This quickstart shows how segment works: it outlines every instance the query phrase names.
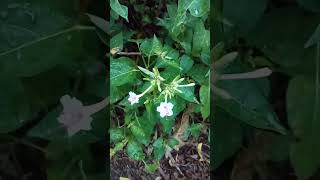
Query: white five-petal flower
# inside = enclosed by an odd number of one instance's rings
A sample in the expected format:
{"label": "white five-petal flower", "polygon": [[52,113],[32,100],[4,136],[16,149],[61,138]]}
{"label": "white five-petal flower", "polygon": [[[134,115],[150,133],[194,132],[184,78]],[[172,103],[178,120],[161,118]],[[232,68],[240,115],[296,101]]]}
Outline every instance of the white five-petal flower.
{"label": "white five-petal flower", "polygon": [[86,106],[83,105],[81,101],[80,101],[74,97],[72,99],[69,95],[65,95],[61,97],[60,102],[62,103],[63,107],[63,111],[59,117],[58,118],[58,122],[60,122],[67,130],[69,138],[71,136],[72,136],[81,130],[90,130],[91,128],[91,123],[93,119],[91,116],[92,115],[97,112],[103,109],[108,103],[108,98],[107,98],[100,102],[92,105]]}
{"label": "white five-petal flower", "polygon": [[128,100],[131,104],[132,105],[138,103],[139,103],[139,98],[143,96],[145,94],[151,89],[152,89],[152,85],[150,86],[142,93],[138,95],[131,91],[129,92],[129,96]]}
{"label": "white five-petal flower", "polygon": [[161,105],[157,107],[157,111],[160,112],[160,115],[162,118],[166,116],[171,116],[173,115],[173,111],[172,110],[174,105],[172,103],[168,102],[169,103],[165,102],[161,102],[160,104]]}
{"label": "white five-petal flower", "polygon": [[129,96],[128,100],[131,104],[132,105],[136,103],[139,103],[139,100],[140,96],[131,91],[129,92]]}

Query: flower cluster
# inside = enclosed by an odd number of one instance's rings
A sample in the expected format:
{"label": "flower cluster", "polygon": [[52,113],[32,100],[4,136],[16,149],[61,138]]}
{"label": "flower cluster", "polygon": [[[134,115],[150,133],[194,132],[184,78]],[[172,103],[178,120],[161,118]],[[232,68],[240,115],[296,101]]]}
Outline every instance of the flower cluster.
{"label": "flower cluster", "polygon": [[[144,78],[144,80],[150,81],[151,85],[143,92],[141,94],[137,94],[131,91],[129,92],[129,96],[128,101],[133,105],[137,103],[139,103],[139,99],[152,89],[155,89],[152,87],[156,87],[159,92],[165,97],[165,101],[160,103],[161,104],[157,107],[157,111],[160,113],[160,117],[164,118],[164,117],[173,115],[173,109],[174,105],[170,102],[168,102],[168,97],[171,98],[178,92],[178,93],[182,93],[183,92],[177,88],[182,87],[187,87],[196,85],[193,83],[182,85],[179,84],[184,81],[184,78],[180,78],[178,75],[170,84],[166,84],[162,82],[166,80],[165,79],[161,77],[159,71],[155,68],[153,68],[153,72],[141,67],[138,67],[141,71],[148,75],[151,78]],[[165,87],[166,88],[161,88],[162,83]]]}

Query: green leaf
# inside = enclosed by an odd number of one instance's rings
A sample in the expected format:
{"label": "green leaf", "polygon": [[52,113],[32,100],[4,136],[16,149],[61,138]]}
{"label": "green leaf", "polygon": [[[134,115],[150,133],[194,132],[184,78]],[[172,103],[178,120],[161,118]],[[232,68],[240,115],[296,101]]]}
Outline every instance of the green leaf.
{"label": "green leaf", "polygon": [[150,164],[145,163],[145,171],[152,174],[156,172],[160,166],[160,164],[158,160],[156,163]]}
{"label": "green leaf", "polygon": [[178,13],[180,14],[184,13],[195,4],[198,0],[179,0],[178,3]]}
{"label": "green leaf", "polygon": [[213,139],[215,146],[215,152],[214,150],[213,155],[215,158],[215,163],[213,163],[213,168],[215,169],[219,167],[225,160],[229,158],[237,152],[242,146],[242,142],[244,134],[243,133],[243,129],[240,122],[231,116],[229,115],[219,108],[216,108],[214,122],[215,122],[211,133],[213,133]]}
{"label": "green leaf", "polygon": [[201,17],[205,15],[209,12],[210,8],[210,1],[208,0],[198,0],[194,1],[189,8],[190,14],[196,17]]}
{"label": "green leaf", "polygon": [[126,144],[123,142],[118,142],[117,144],[116,142],[114,149],[113,147],[114,152],[117,152],[123,150],[123,148],[124,148]]}
{"label": "green leaf", "polygon": [[182,73],[187,73],[192,67],[194,62],[193,61],[189,56],[185,55],[183,55],[180,59],[180,66],[182,69]]}
{"label": "green leaf", "polygon": [[209,52],[210,50],[210,33],[209,31],[205,29],[203,21],[198,20],[195,24],[193,39],[192,54],[196,56],[198,56],[203,52]]}
{"label": "green leaf", "polygon": [[161,160],[165,153],[165,147],[164,142],[162,137],[158,138],[153,144],[154,149],[153,154],[154,152],[154,158],[157,160]]}
{"label": "green leaf", "polygon": [[171,5],[169,8],[170,10],[170,19],[163,20],[162,18],[160,21],[160,25],[164,26],[169,32],[169,34],[174,38],[172,39],[177,39],[177,37],[186,29],[184,28],[186,21],[187,23],[187,17],[186,13],[187,11],[192,5],[197,0],[180,0],[178,3],[178,7],[176,11],[177,12],[172,12],[173,9],[175,9],[175,7]]}
{"label": "green leaf", "polygon": [[[231,99],[226,99],[219,96],[215,96],[216,100],[216,105],[222,108],[233,116],[254,127],[259,128],[271,130],[284,134],[287,132],[280,123],[272,107],[266,98],[264,93],[257,84],[256,81],[260,80],[229,80],[227,81],[219,81],[216,86],[226,91],[231,95]],[[242,72],[240,64],[233,63],[235,64],[230,65],[227,72],[223,73]]]}
{"label": "green leaf", "polygon": [[[88,35],[89,32],[94,33],[95,28],[93,27],[82,26],[78,25],[72,26],[76,20],[69,17],[75,16],[69,14],[74,11],[72,2],[57,3],[56,1],[37,1],[30,3],[23,3],[16,0],[12,1],[1,1],[0,6],[3,7],[3,12],[10,12],[10,15],[4,18],[0,23],[1,28],[0,39],[3,39],[0,43],[0,66],[4,68],[1,70],[19,76],[30,77],[53,68],[54,67],[60,64],[70,64],[75,60],[79,61],[84,55],[84,50],[83,43],[84,35]],[[47,54],[44,59],[43,54]]]}
{"label": "green leaf", "polygon": [[[268,0],[258,0],[254,1],[246,0],[240,0],[236,1],[230,0],[224,0],[223,3],[223,17],[236,27],[238,29],[243,32],[245,32],[253,28],[256,23],[263,14],[266,8],[267,8]],[[228,25],[224,27],[228,28]]]}
{"label": "green leaf", "polygon": [[128,94],[129,91],[131,87],[129,86],[123,85],[125,86],[110,86],[110,103],[114,103],[118,101]]}
{"label": "green leaf", "polygon": [[121,32],[117,34],[110,39],[110,46],[111,50],[113,48],[119,48],[119,51],[121,51],[123,47],[123,37],[122,30]]}
{"label": "green leaf", "polygon": [[107,97],[110,91],[108,91],[107,84],[108,86],[107,80],[108,80],[106,76],[104,75],[99,75],[95,74],[95,75],[88,76],[86,79],[86,88],[83,90],[90,95],[95,96],[103,98]]}
{"label": "green leaf", "polygon": [[104,32],[107,34],[110,34],[109,27],[109,22],[102,18],[94,15],[90,14],[87,13],[86,15],[88,16],[92,23],[93,23]]}
{"label": "green leaf", "polygon": [[143,160],[145,158],[142,147],[139,143],[133,140],[129,140],[128,144],[127,145],[127,153],[130,158],[134,160]]}
{"label": "green leaf", "polygon": [[143,128],[139,125],[139,122],[135,121],[135,122],[130,128],[130,129],[132,133],[136,138],[136,140],[140,142],[145,145],[147,145],[149,143],[149,139],[145,133]]}
{"label": "green leaf", "polygon": [[189,131],[194,138],[195,136],[196,140],[199,136],[203,127],[203,125],[199,123],[193,123],[195,124],[191,124],[187,129],[187,131]]}
{"label": "green leaf", "polygon": [[162,45],[161,43],[155,35],[154,35],[153,39],[147,39],[143,40],[143,41],[140,46],[140,49],[143,54],[148,57],[155,55],[161,55],[162,51]]}
{"label": "green leaf", "polygon": [[[301,71],[310,61],[305,60],[310,58],[310,49],[303,48],[310,36],[316,28],[319,22],[317,16],[307,16],[303,10],[296,8],[285,8],[283,9],[275,9],[263,16],[259,22],[254,30],[248,36],[252,43],[262,49],[262,50],[267,56],[273,62],[282,66],[289,68],[297,67],[297,71]],[[269,27],[278,27],[271,30]],[[311,69],[310,68],[304,68],[307,70]]]}
{"label": "green leaf", "polygon": [[163,128],[163,131],[167,134],[171,134],[172,130],[172,128],[174,124],[175,121],[171,118],[165,117],[167,118],[160,118],[160,122]]}
{"label": "green leaf", "polygon": [[307,77],[301,76],[297,76],[290,81],[287,94],[287,108],[289,124],[293,131],[294,135],[300,141],[293,142],[291,146],[290,157],[297,176],[299,180],[306,180],[316,172],[320,165],[320,144],[318,141],[314,141],[320,137],[319,128],[320,128],[319,117],[319,106],[315,104],[316,87],[313,79]]}
{"label": "green leaf", "polygon": [[168,145],[172,148],[173,148],[179,144],[179,142],[176,138],[172,137],[168,140]]}
{"label": "green leaf", "polygon": [[200,96],[201,108],[201,112],[203,119],[205,119],[209,117],[210,113],[210,90],[208,86],[201,86],[200,91]]}
{"label": "green leaf", "polygon": [[205,77],[205,75],[208,71],[209,73],[209,67],[206,66],[201,64],[195,64],[187,74],[194,80],[198,83],[202,85],[208,85],[208,77]]}
{"label": "green leaf", "polygon": [[110,6],[112,10],[113,10],[119,15],[128,21],[128,8],[125,6],[120,4],[118,0],[110,0]]}
{"label": "green leaf", "polygon": [[123,85],[127,83],[133,82],[136,78],[136,71],[134,63],[132,60],[126,57],[120,57],[122,58],[115,59],[111,59],[110,68],[110,82],[111,86],[119,86]]}
{"label": "green leaf", "polygon": [[161,76],[164,78],[167,83],[173,82],[171,81],[178,76],[179,74],[180,76],[180,69],[175,68],[175,67],[170,66],[168,67],[164,70],[165,71],[160,72]]}
{"label": "green leaf", "polygon": [[122,128],[111,128],[109,129],[110,137],[110,141],[111,143],[118,142],[124,139],[125,138],[124,129]]}
{"label": "green leaf", "polygon": [[[83,52],[83,48],[81,43],[82,35],[82,31],[92,30],[91,28],[87,28],[76,26],[36,39],[23,44],[22,45],[0,53],[0,65],[4,66],[4,71],[9,72],[18,76],[28,77],[33,76],[46,71],[60,64],[65,64],[70,63],[77,58],[81,58],[81,53],[78,52]],[[45,59],[39,55],[39,51],[40,52],[48,54]],[[53,48],[54,44],[63,46],[60,48]]]}
{"label": "green leaf", "polygon": [[182,91],[182,93],[178,93],[178,97],[179,96],[185,100],[189,102],[196,103],[198,103],[198,101],[196,97],[195,96],[194,91],[194,87],[181,87],[177,88],[181,91]]}
{"label": "green leaf", "polygon": [[0,122],[0,133],[7,133],[16,129],[20,127],[26,123],[32,116],[37,114],[31,114],[31,110],[29,105],[27,99],[23,85],[19,79],[12,77],[7,76],[5,77],[0,77],[0,83],[2,87],[0,90],[0,111],[2,118]]}

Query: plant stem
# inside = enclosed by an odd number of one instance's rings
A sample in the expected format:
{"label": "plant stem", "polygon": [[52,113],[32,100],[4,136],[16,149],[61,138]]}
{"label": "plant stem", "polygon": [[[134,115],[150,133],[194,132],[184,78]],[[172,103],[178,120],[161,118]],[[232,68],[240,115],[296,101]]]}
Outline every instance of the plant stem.
{"label": "plant stem", "polygon": [[89,114],[93,114],[101,110],[106,107],[109,103],[109,97],[106,97],[105,99],[98,103],[92,105],[86,106],[85,107],[85,112],[86,110]]}
{"label": "plant stem", "polygon": [[268,68],[263,68],[251,72],[243,73],[230,74],[226,74],[218,76],[218,80],[227,80],[244,79],[249,79],[262,78],[270,75],[273,72]]}
{"label": "plant stem", "polygon": [[132,56],[137,55],[141,55],[141,53],[139,52],[117,52],[118,55],[123,55]]}

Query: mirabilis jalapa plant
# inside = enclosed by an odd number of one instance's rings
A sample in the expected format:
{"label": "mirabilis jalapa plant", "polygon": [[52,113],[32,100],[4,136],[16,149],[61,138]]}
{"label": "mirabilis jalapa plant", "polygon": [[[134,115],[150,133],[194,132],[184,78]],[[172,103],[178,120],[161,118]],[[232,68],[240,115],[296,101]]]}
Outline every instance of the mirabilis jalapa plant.
{"label": "mirabilis jalapa plant", "polygon": [[[165,79],[161,77],[159,72],[157,68],[153,68],[153,72],[150,71],[144,68],[138,66],[139,69],[147,75],[150,77],[148,78],[143,78],[146,80],[150,82],[150,86],[142,93],[138,95],[131,91],[129,92],[129,96],[128,101],[130,101],[131,105],[132,105],[139,102],[139,98],[140,98],[153,89],[157,88],[158,92],[160,93],[159,96],[163,95],[165,98],[164,97],[164,102],[161,102],[159,106],[158,105],[157,110],[160,114],[160,117],[170,116],[174,115],[172,110],[174,106],[171,102],[168,101],[168,97],[170,99],[178,93],[184,93],[178,88],[184,87],[188,87],[195,86],[195,83],[191,83],[182,85],[179,84],[184,81],[185,78],[180,78],[179,76],[175,77],[171,83],[167,84],[164,83]],[[163,86],[163,88],[160,87]]]}
{"label": "mirabilis jalapa plant", "polygon": [[[111,17],[110,24],[112,30],[110,44],[110,85],[111,121],[110,136],[111,146],[110,153],[111,157],[119,151],[124,150],[130,159],[144,162],[146,171],[153,172],[158,169],[160,161],[164,156],[168,157],[172,149],[177,149],[191,134],[196,139],[205,128],[205,124],[198,121],[207,121],[210,113],[210,89],[209,85],[210,55],[210,33],[207,29],[210,4],[208,0],[179,0],[177,4],[171,1],[167,3],[167,10],[162,17],[150,17],[149,23],[161,26],[153,36],[140,30],[133,32],[122,25],[120,21],[129,20],[126,7],[117,1],[111,1],[112,15],[119,15]],[[193,107],[192,114],[196,114],[197,120],[187,124],[183,133],[183,141],[176,136],[180,123],[176,123],[189,108],[186,107]],[[135,10],[145,16],[150,16],[144,12],[139,12],[140,7]],[[137,49],[138,52],[126,52],[128,49]],[[130,42],[132,46],[128,48],[123,48]]]}

